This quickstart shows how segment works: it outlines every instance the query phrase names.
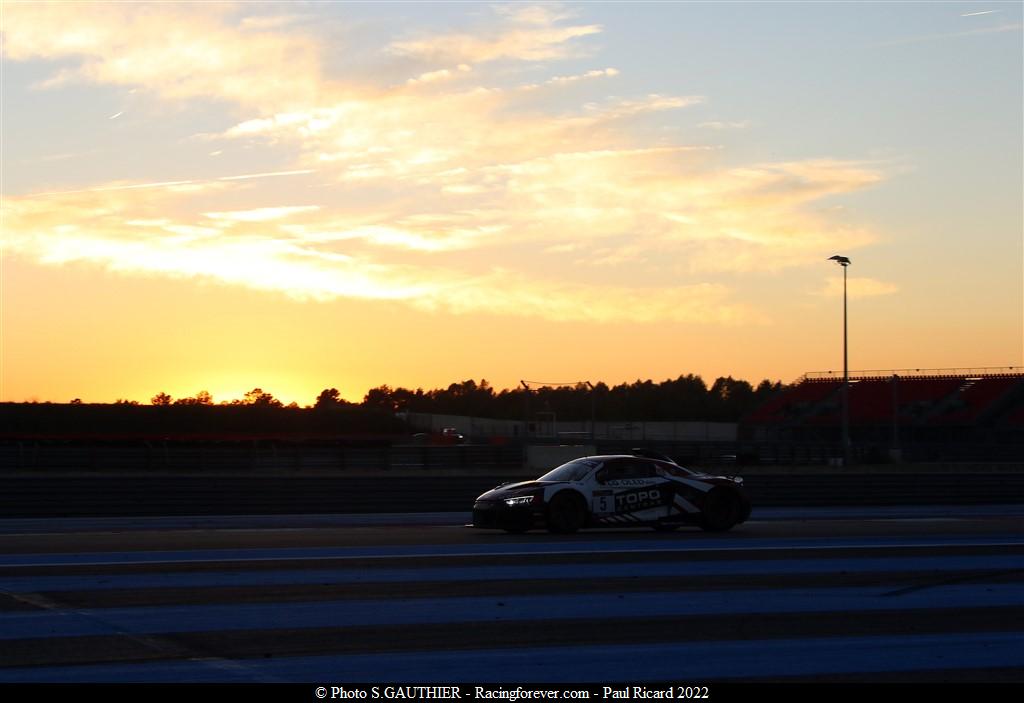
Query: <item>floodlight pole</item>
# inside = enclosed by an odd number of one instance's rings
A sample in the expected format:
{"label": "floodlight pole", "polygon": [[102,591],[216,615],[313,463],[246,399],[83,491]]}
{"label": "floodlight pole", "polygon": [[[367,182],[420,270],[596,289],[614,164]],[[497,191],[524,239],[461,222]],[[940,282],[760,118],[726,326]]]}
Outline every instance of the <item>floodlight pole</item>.
{"label": "floodlight pole", "polygon": [[524,399],[524,414],[523,435],[524,441],[528,439],[530,435],[529,424],[530,426],[530,399],[531,391],[529,386],[525,380],[521,380],[520,382],[523,387],[525,392]]}
{"label": "floodlight pole", "polygon": [[844,378],[842,412],[842,438],[844,457],[844,467],[849,467],[851,459],[851,446],[849,430],[849,384],[848,361],[847,284],[847,268],[850,263],[842,264],[844,281],[843,298],[843,335],[844,357]]}
{"label": "floodlight pole", "polygon": [[590,401],[590,437],[592,443],[595,439],[595,388],[593,384],[588,381],[585,382],[589,389]]}
{"label": "floodlight pole", "polygon": [[847,257],[836,256],[832,258],[843,268],[843,383],[841,405],[842,445],[844,467],[849,467],[851,460],[851,444],[849,430],[849,383],[848,360],[848,322],[847,289],[847,268],[851,262]]}

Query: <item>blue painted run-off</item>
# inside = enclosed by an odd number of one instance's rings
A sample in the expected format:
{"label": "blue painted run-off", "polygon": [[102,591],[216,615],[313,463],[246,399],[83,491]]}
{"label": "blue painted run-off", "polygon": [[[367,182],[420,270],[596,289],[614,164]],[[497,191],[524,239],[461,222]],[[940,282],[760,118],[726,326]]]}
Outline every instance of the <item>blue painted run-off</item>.
{"label": "blue painted run-off", "polygon": [[629,592],[621,593],[431,598],[392,600],[355,600],[290,603],[230,604],[11,612],[0,613],[0,639],[102,635],[122,633],[148,634],[224,630],[311,628],[500,621],[546,620],[552,628],[551,618],[568,621],[564,626],[571,627],[571,619],[607,618],[612,628],[616,618],[673,616],[874,611],[899,611],[916,608],[1024,607],[1024,587],[1020,583],[996,584],[937,585],[896,595],[891,587],[806,588],[765,590],[727,590],[707,592]]}
{"label": "blue painted run-off", "polygon": [[1024,555],[984,555],[980,556],[866,557],[845,558],[660,561],[616,563],[545,564],[541,565],[412,567],[408,568],[370,567],[328,569],[252,570],[197,572],[174,572],[48,576],[0,577],[0,590],[16,592],[45,592],[91,590],[164,588],[258,587],[311,584],[397,583],[513,581],[522,580],[582,581],[618,578],[679,578],[682,585],[688,579],[716,576],[783,574],[901,572],[945,573],[968,570],[1001,571],[1024,570]]}
{"label": "blue painted run-off", "polygon": [[684,681],[695,686],[738,677],[812,676],[830,674],[1024,667],[1024,633],[981,633],[914,635],[577,646],[463,651],[408,652],[239,660],[198,660],[129,664],[0,669],[0,682],[149,682],[153,683],[289,681],[310,683],[311,687],[354,681],[436,683],[497,682],[507,688],[510,682],[597,682]]}
{"label": "blue painted run-off", "polygon": [[586,554],[733,551],[769,551],[869,549],[930,547],[981,546],[1024,546],[1024,534],[987,535],[972,538],[963,536],[814,538],[748,538],[740,534],[721,537],[694,535],[652,536],[651,541],[623,540],[595,540],[590,534],[558,539],[544,539],[509,542],[506,535],[482,535],[479,541],[469,544],[443,544],[353,547],[213,549],[171,551],[16,554],[0,554],[0,566],[49,566],[141,564],[309,560],[523,555],[544,554]]}

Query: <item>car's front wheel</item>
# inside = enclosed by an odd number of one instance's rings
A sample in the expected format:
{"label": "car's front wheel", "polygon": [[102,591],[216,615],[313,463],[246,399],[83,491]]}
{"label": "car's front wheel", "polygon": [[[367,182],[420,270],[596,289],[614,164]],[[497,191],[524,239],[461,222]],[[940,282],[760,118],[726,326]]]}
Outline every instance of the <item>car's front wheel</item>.
{"label": "car's front wheel", "polygon": [[731,492],[721,488],[716,488],[709,492],[704,505],[700,525],[706,531],[722,532],[730,529],[739,521],[740,507],[740,500]]}
{"label": "car's front wheel", "polygon": [[581,497],[571,492],[562,492],[554,496],[551,500],[548,507],[547,523],[549,531],[553,533],[566,534],[574,533],[584,526],[586,519],[586,508]]}

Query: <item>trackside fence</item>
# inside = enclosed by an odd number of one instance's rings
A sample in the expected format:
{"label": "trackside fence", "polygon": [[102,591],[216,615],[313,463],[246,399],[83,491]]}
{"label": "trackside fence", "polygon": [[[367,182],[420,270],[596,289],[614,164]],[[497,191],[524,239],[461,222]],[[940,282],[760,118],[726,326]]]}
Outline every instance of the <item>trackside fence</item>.
{"label": "trackside fence", "polygon": [[[518,477],[499,474],[447,476],[407,475],[360,476],[256,475],[51,474],[41,475],[17,473],[4,477],[4,490],[0,492],[0,518],[51,517],[238,515],[450,512],[468,514],[475,497],[499,484]],[[1011,473],[813,474],[753,474],[744,478],[756,508],[766,506],[921,505],[1024,503],[1024,472]]]}
{"label": "trackside fence", "polygon": [[[366,446],[279,441],[216,442],[146,441],[87,442],[44,439],[0,440],[0,471],[93,471],[173,471],[200,472],[284,470],[326,472],[371,471],[449,471],[488,473],[525,469],[526,452],[523,443],[407,446],[382,443]],[[838,443],[799,441],[753,442],[641,442],[625,440],[596,442],[597,453],[628,453],[635,445],[655,449],[688,466],[715,467],[827,466],[842,454]],[[968,462],[1019,462],[1024,460],[1024,442],[971,443],[907,443],[900,448],[903,463]],[[867,443],[854,446],[855,465],[883,466],[891,462],[888,447]]]}

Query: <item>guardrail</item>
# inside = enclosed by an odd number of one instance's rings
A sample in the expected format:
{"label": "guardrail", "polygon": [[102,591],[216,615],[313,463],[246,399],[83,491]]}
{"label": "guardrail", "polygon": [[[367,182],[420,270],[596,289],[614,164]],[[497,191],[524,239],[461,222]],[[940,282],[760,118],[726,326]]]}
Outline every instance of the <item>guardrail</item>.
{"label": "guardrail", "polygon": [[254,442],[231,444],[205,443],[142,443],[88,444],[36,441],[0,443],[0,470],[115,470],[214,472],[228,471],[293,470],[330,471],[361,470],[411,470],[472,469],[485,471],[521,468],[523,461],[522,447],[515,445],[424,446],[377,446],[363,447],[310,445],[299,443]]}
{"label": "guardrail", "polygon": [[[250,442],[228,443],[202,442],[135,442],[89,443],[37,440],[0,442],[0,471],[178,471],[196,473],[279,471],[341,472],[362,471],[466,471],[486,473],[522,470],[526,465],[523,444],[490,445],[352,446],[294,442]],[[606,441],[598,441],[593,451],[599,454],[629,453],[633,447],[642,446],[665,453],[686,466],[824,466],[841,453],[838,443],[806,441],[770,442],[639,442],[634,440]],[[951,442],[935,443],[906,441],[901,444],[903,462],[1019,462],[1024,456],[1024,445],[1018,442]],[[858,464],[875,466],[889,463],[885,444],[855,444],[855,459]]]}
{"label": "guardrail", "polygon": [[[468,476],[256,476],[110,475],[18,475],[4,476],[4,490],[0,492],[0,518],[53,517],[148,516],[443,512],[470,512],[474,497],[513,477],[500,474]],[[1024,472],[1008,473],[973,473],[969,475],[929,473],[756,474],[744,478],[756,509],[760,506],[790,506],[1024,503]]]}

